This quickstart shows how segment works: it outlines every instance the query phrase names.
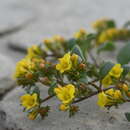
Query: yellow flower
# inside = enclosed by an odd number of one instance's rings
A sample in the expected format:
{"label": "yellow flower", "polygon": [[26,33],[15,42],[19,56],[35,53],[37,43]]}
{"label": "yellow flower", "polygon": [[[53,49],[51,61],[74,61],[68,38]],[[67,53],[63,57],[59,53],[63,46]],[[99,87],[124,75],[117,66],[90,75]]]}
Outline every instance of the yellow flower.
{"label": "yellow flower", "polygon": [[85,29],[80,29],[78,33],[77,31],[74,35],[75,38],[77,39],[84,38],[85,35],[86,37],[87,33]]}
{"label": "yellow flower", "polygon": [[38,99],[38,95],[35,93],[31,95],[30,94],[26,94],[20,97],[22,98],[20,98],[22,106],[26,108],[26,110],[28,110],[39,105]]}
{"label": "yellow flower", "polygon": [[61,104],[59,108],[61,111],[65,111],[69,109],[69,106],[64,104]]}
{"label": "yellow flower", "polygon": [[59,101],[60,99],[63,104],[67,104],[71,103],[75,96],[75,86],[71,85],[73,84],[68,84],[68,85],[61,87],[63,86],[60,86],[54,89],[54,90],[56,94],[59,99]]}
{"label": "yellow flower", "polygon": [[19,77],[23,76],[29,72],[30,69],[31,71],[34,67],[34,65],[29,58],[28,59],[27,57],[23,59],[16,64],[16,70],[14,76],[15,78],[19,78]]}
{"label": "yellow flower", "polygon": [[108,96],[109,95],[114,101],[114,99],[117,100],[122,98],[122,94],[121,94],[120,90],[119,90],[110,89],[105,92]]}
{"label": "yellow flower", "polygon": [[110,75],[109,75],[105,76],[106,77],[102,80],[102,84],[105,86],[103,87],[109,87],[107,86],[112,85],[112,79]]}
{"label": "yellow flower", "polygon": [[70,53],[66,53],[68,54],[65,54],[63,58],[59,58],[60,63],[56,65],[56,69],[60,71],[62,73],[71,69],[72,67],[71,57]]}
{"label": "yellow flower", "polygon": [[115,28],[111,28],[107,30],[106,29],[106,34],[108,38],[108,40],[111,40],[116,38],[118,34],[118,32],[119,30]]}
{"label": "yellow flower", "polygon": [[106,22],[109,20],[105,18],[104,19],[100,19],[96,21],[92,24],[92,27],[95,29],[105,28],[106,26]]}
{"label": "yellow flower", "polygon": [[114,98],[117,99],[121,99],[122,98],[122,94],[121,94],[120,90],[116,90],[114,94]]}
{"label": "yellow flower", "polygon": [[97,41],[97,45],[99,45],[107,41],[108,39],[109,41],[107,34],[106,36],[106,32],[102,32],[99,36]]}
{"label": "yellow flower", "polygon": [[106,105],[107,101],[107,95],[103,92],[102,92],[98,94],[98,100],[97,104],[101,107],[104,107]]}
{"label": "yellow flower", "polygon": [[97,43],[97,44],[101,44],[111,40],[114,40],[118,38],[118,34],[119,30],[115,28],[110,28],[106,30],[105,30],[102,32],[101,33],[98,38]]}
{"label": "yellow flower", "polygon": [[110,90],[105,91],[107,92],[102,92],[98,94],[98,102],[97,103],[100,107],[111,106],[116,104],[122,102],[123,97],[120,91],[121,90],[108,89]]}
{"label": "yellow flower", "polygon": [[78,55],[74,54],[71,56],[71,60],[74,66],[76,66],[78,63]]}
{"label": "yellow flower", "polygon": [[129,88],[127,84],[123,83],[125,84],[122,84],[122,89],[126,92],[128,92]]}
{"label": "yellow flower", "polygon": [[27,54],[28,52],[27,56],[28,58],[32,58],[36,57],[41,56],[42,52],[43,52],[40,47],[36,45],[32,45],[29,49],[28,47]]}
{"label": "yellow flower", "polygon": [[54,36],[52,37],[54,38],[52,38],[54,42],[58,42],[62,43],[66,41],[65,40],[62,36],[56,35]]}
{"label": "yellow flower", "polygon": [[50,38],[46,39],[42,41],[47,45],[53,42],[54,41]]}
{"label": "yellow flower", "polygon": [[120,64],[115,64],[113,68],[110,70],[109,75],[113,77],[118,78],[120,77],[123,71],[123,67],[122,69]]}

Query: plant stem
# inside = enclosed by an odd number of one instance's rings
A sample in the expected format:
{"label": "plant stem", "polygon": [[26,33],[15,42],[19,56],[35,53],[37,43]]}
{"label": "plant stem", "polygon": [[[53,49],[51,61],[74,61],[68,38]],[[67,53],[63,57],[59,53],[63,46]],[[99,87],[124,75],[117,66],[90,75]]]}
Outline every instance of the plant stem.
{"label": "plant stem", "polygon": [[98,90],[100,89],[97,85],[91,82],[87,83],[90,85],[91,85]]}
{"label": "plant stem", "polygon": [[[81,98],[74,101],[73,104],[77,103],[84,100],[88,98],[96,95],[101,92],[101,91],[96,91],[91,94],[87,96]],[[102,90],[102,91],[106,91],[112,88],[115,88],[113,87],[108,87],[110,88],[106,88]]]}
{"label": "plant stem", "polygon": [[48,96],[40,101],[40,103],[42,103],[52,98],[53,97],[55,96],[53,94],[52,96]]}

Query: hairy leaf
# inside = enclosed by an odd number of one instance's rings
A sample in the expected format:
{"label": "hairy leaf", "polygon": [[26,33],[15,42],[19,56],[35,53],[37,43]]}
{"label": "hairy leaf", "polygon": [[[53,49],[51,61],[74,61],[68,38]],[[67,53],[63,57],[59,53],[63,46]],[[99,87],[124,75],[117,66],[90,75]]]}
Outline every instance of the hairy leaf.
{"label": "hairy leaf", "polygon": [[108,43],[101,44],[97,50],[98,55],[99,54],[103,51],[111,51],[115,50],[115,44],[112,42],[106,42]]}
{"label": "hairy leaf", "polygon": [[124,65],[122,64],[128,64],[130,60],[130,43],[129,43],[125,45],[119,52],[117,56],[117,60],[120,64]]}
{"label": "hairy leaf", "polygon": [[125,116],[130,123],[130,113],[128,111],[127,113],[126,111]]}
{"label": "hairy leaf", "polygon": [[85,60],[85,59],[81,49],[78,45],[75,45],[72,50],[71,52],[76,54],[80,56],[82,60],[86,61]]}
{"label": "hairy leaf", "polygon": [[48,90],[48,94],[51,96],[55,94],[54,92],[54,88],[58,86],[56,86],[56,81],[52,82],[52,83],[49,89]]}
{"label": "hairy leaf", "polygon": [[71,50],[77,43],[76,44],[76,39],[73,38],[71,39],[67,42],[67,46],[68,50]]}
{"label": "hairy leaf", "polygon": [[99,74],[101,79],[105,77],[109,72],[114,65],[114,64],[110,62],[107,62],[103,64],[100,69]]}
{"label": "hairy leaf", "polygon": [[125,77],[130,71],[130,66],[128,65],[123,65],[122,68],[123,66],[123,71],[122,76]]}

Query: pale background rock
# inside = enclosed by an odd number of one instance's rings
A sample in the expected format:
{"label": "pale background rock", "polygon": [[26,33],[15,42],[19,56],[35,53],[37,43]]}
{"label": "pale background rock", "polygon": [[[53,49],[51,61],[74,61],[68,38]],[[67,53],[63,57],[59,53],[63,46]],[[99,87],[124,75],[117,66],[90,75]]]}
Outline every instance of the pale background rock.
{"label": "pale background rock", "polygon": [[27,2],[26,6],[31,5],[31,8],[37,12],[37,19],[25,29],[9,37],[9,41],[11,41],[11,44],[18,47],[23,48],[25,48],[35,43],[37,44],[37,43],[41,42],[44,38],[52,36],[58,34],[68,37],[72,36],[74,32],[81,28],[86,28],[89,32],[91,29],[91,23],[96,20],[100,18],[105,17],[112,18],[116,20],[119,26],[120,26],[126,21],[130,19],[129,14],[130,1],[128,0],[124,1],[120,0],[111,0],[107,1],[101,0],[64,0],[40,0],[38,1],[32,0]]}
{"label": "pale background rock", "polygon": [[12,28],[20,25],[24,23],[25,22],[26,22],[34,17],[35,15],[34,11],[28,6],[25,6],[27,5],[23,2],[25,1],[19,1],[18,3],[18,0],[5,0],[1,2],[0,7],[0,32],[1,32],[10,28]]}
{"label": "pale background rock", "polygon": [[[90,24],[94,21],[100,18],[105,17],[112,18],[116,20],[120,28],[125,21],[130,20],[129,12],[130,2],[129,0],[111,0],[107,1],[103,0],[5,0],[0,2],[0,34],[4,32],[4,37],[0,36],[0,53],[3,55],[0,55],[0,67],[3,67],[0,70],[0,93],[2,88],[2,93],[5,92],[3,89],[12,86],[11,74],[15,63],[22,58],[26,54],[22,54],[18,51],[11,51],[9,47],[13,46],[13,47],[25,49],[29,46],[33,44],[41,42],[44,38],[52,36],[56,34],[62,35],[68,38],[72,36],[74,32],[81,28],[85,28],[86,30],[91,31]],[[59,102],[55,98],[46,103],[52,105],[52,111],[49,115],[44,121],[39,119],[35,121],[31,121],[27,119],[26,115],[22,112],[22,108],[20,107],[19,98],[24,92],[21,88],[17,88],[12,91],[10,91],[0,103],[0,129],[3,130],[18,130],[22,129],[25,130],[83,130],[130,130],[130,123],[127,122],[124,116],[124,112],[129,112],[130,104],[125,104],[120,107],[120,109],[112,109],[109,114],[105,110],[100,110],[96,103],[96,98],[94,97],[90,99],[78,104],[81,111],[74,117],[70,119],[66,113],[62,112],[58,112],[58,106]],[[116,53],[110,53],[108,59],[112,59]],[[46,89],[43,89],[42,94],[44,96],[46,96]],[[20,29],[15,31],[15,27],[21,27]],[[7,31],[11,28],[13,33]],[[10,83],[7,82],[8,77]],[[102,58],[105,55],[101,55]]]}
{"label": "pale background rock", "polygon": [[2,96],[7,92],[14,88],[15,83],[13,79],[12,78],[12,74],[14,70],[14,64],[11,59],[8,59],[10,58],[1,54],[0,55],[0,99],[1,97]]}

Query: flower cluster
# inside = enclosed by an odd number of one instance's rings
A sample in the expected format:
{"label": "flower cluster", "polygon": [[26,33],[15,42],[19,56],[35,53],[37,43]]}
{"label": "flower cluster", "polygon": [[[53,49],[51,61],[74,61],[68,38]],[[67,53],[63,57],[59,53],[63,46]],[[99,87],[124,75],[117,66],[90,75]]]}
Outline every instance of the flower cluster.
{"label": "flower cluster", "polygon": [[99,93],[98,98],[98,105],[101,107],[110,107],[114,105],[119,105],[117,104],[123,103],[123,97],[120,90],[108,89],[110,90],[108,90],[105,92],[103,92]]}
{"label": "flower cluster", "polygon": [[79,31],[74,34],[74,37],[77,39],[84,39],[87,35],[87,33],[85,29],[80,29]]}
{"label": "flower cluster", "polygon": [[105,18],[104,19],[100,19],[96,21],[92,24],[92,26],[96,31],[101,32],[104,30],[105,30],[109,28],[115,28],[116,26],[115,22],[113,21],[115,20]]}
{"label": "flower cluster", "polygon": [[[16,66],[16,70],[14,76],[18,84],[18,85],[22,86],[25,91],[25,95],[21,95],[20,102],[24,109],[28,114],[28,119],[33,120],[40,116],[43,120],[45,116],[47,116],[50,111],[51,107],[43,103],[56,96],[59,101],[59,111],[69,112],[70,117],[74,115],[80,109],[74,104],[89,98],[95,95],[98,95],[97,103],[100,107],[105,108],[110,108],[114,106],[116,107],[122,104],[130,101],[130,89],[129,85],[130,79],[130,65],[129,67],[130,58],[129,54],[130,50],[130,43],[127,44],[119,51],[115,61],[113,62],[103,61],[100,56],[98,52],[109,51],[113,51],[114,41],[120,40],[124,41],[130,39],[130,31],[127,27],[129,23],[125,24],[125,28],[117,29],[115,21],[110,19],[101,19],[103,20],[96,21],[93,25],[95,32],[93,33],[86,32],[84,28],[75,33],[73,38],[66,39],[58,35],[52,37],[44,40],[38,45],[34,45],[28,48],[26,56],[22,60],[18,62]],[[41,87],[48,87],[48,96],[44,97],[43,93],[41,91]]]}
{"label": "flower cluster", "polygon": [[59,58],[60,63],[56,65],[56,69],[60,71],[62,73],[66,71],[68,71],[75,67],[78,63],[78,55],[74,54],[71,56],[70,53],[66,53],[63,58]]}
{"label": "flower cluster", "polygon": [[97,44],[99,45],[108,41],[121,40],[128,40],[130,37],[130,31],[129,30],[124,28],[124,29],[110,28],[106,30],[105,30],[99,34],[98,38],[97,39]]}
{"label": "flower cluster", "polygon": [[108,87],[108,86],[113,84],[114,82],[114,78],[116,80],[117,78],[117,81],[120,77],[123,71],[123,67],[122,69],[120,64],[115,64],[117,65],[114,65],[107,75],[103,78],[102,83],[104,86],[104,87]]}

